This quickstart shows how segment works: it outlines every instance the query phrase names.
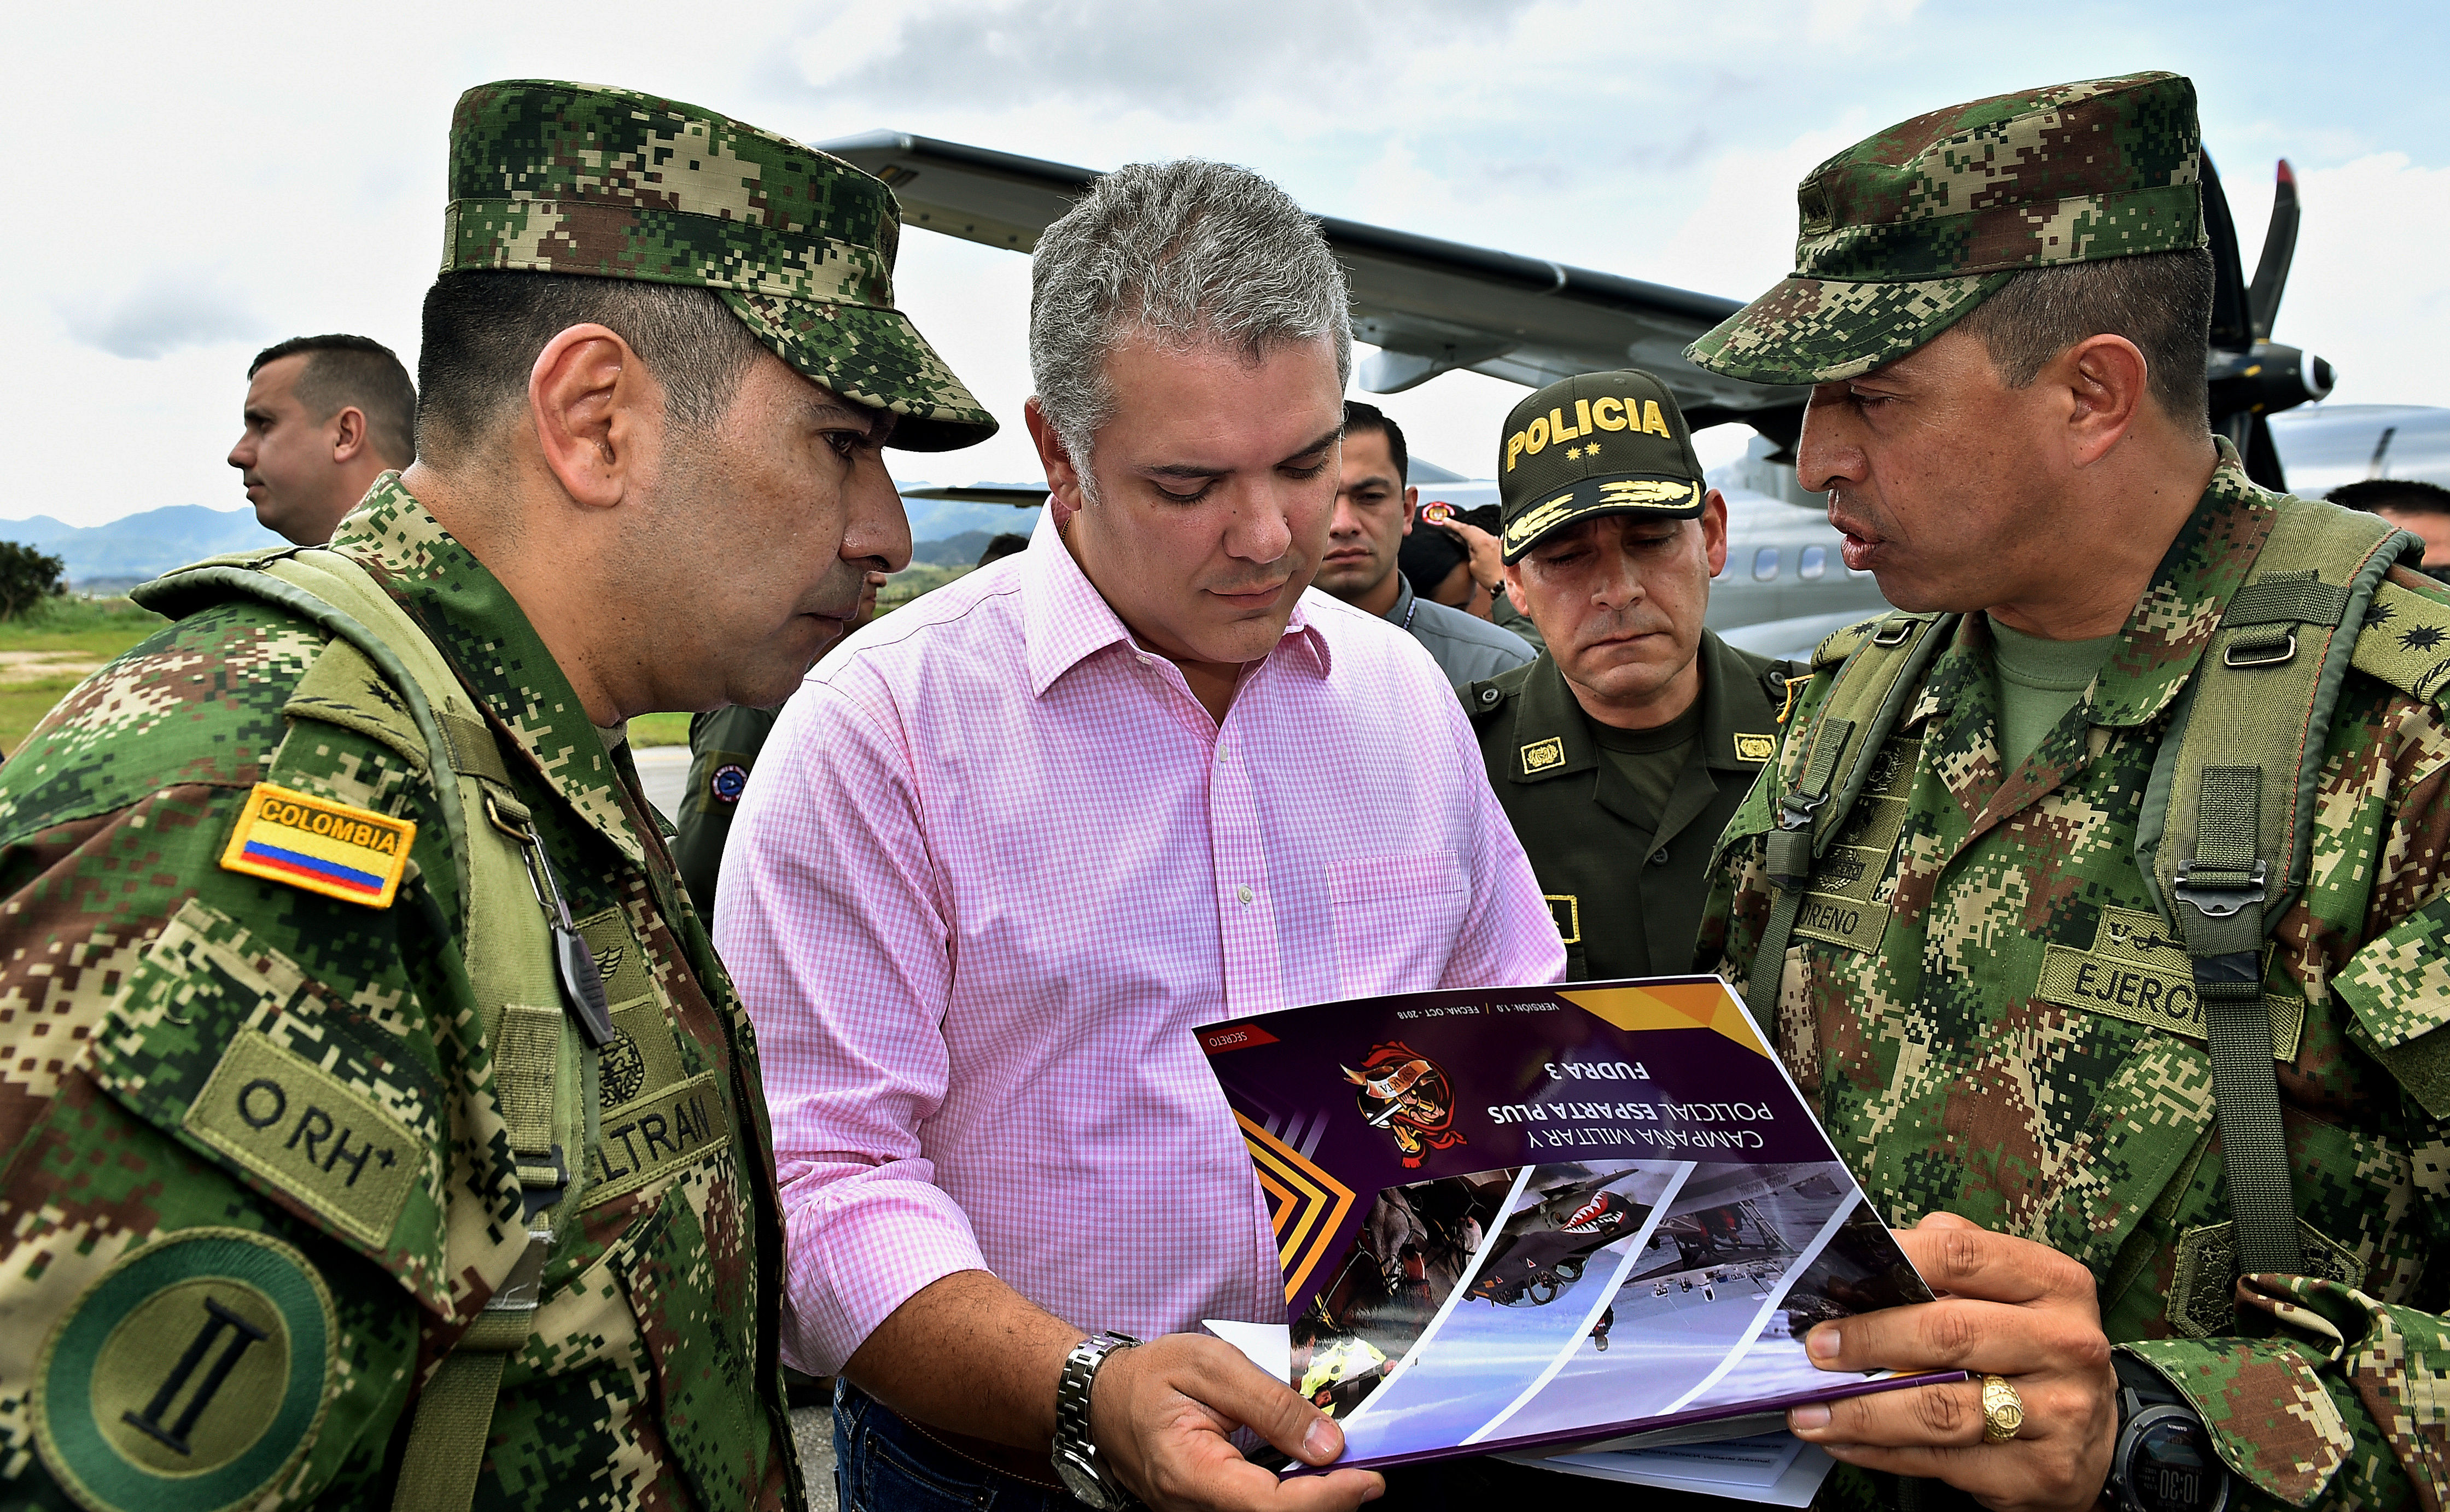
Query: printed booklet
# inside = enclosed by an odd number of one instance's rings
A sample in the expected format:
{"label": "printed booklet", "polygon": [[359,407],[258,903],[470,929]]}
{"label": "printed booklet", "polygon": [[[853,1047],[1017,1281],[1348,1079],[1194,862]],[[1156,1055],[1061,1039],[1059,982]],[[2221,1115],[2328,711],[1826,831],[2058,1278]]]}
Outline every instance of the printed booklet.
{"label": "printed booklet", "polygon": [[1780,1415],[1790,1405],[1963,1376],[1836,1375],[1808,1362],[1801,1336],[1819,1321],[1932,1298],[1731,991],[1714,977],[1411,994],[1322,1004],[1215,1025],[1198,1032],[1246,1140],[1274,1220],[1288,1297],[1285,1325],[1209,1324],[1342,1423],[1350,1466],[1499,1452],[1574,1455],[1573,1468],[1604,1475],[1641,1458],[1589,1451],[1778,1433],[1772,1447],[1715,1458],[1747,1460],[1766,1491],[1794,1456]]}

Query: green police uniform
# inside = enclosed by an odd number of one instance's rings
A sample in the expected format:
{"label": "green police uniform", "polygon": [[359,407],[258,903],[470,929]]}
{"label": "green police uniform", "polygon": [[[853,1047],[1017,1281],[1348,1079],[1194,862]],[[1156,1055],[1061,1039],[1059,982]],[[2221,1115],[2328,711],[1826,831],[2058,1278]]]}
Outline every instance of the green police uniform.
{"label": "green police uniform", "polygon": [[732,706],[692,716],[690,727],[690,764],[672,851],[686,888],[702,917],[712,919],[721,863],[730,825],[757,758],[780,715],[780,705],[773,708]]}
{"label": "green police uniform", "polygon": [[[1638,756],[1658,769],[1647,784],[1637,782],[1600,747],[1608,731],[1584,713],[1551,654],[1470,687],[1466,696],[1491,784],[1533,867],[1566,946],[1569,980],[1679,974],[1688,968],[1716,842],[1773,750],[1787,666],[1738,651],[1705,630],[1698,654],[1703,674],[1691,740],[1663,752]],[[1665,795],[1663,803],[1647,800],[1644,789]]]}
{"label": "green police uniform", "polygon": [[[321,550],[202,565],[144,591],[178,621],[89,678],[48,714],[0,777],[0,1503],[95,1509],[788,1507],[803,1500],[779,1376],[783,1229],[752,1029],[679,884],[626,750],[608,750],[542,639],[499,580],[388,474]],[[895,206],[882,184],[796,145],[671,101],[583,87],[521,82],[472,90],[455,117],[447,273],[463,268],[559,269],[715,286],[773,350],[843,391],[914,416],[925,441],[977,436],[989,423],[889,304]]]}
{"label": "green police uniform", "polygon": [[[2225,441],[2209,483],[2080,700],[2012,769],[2000,754],[1999,693],[1988,619],[1896,616],[1824,642],[1774,764],[1734,819],[1701,934],[1700,960],[1772,999],[1781,1053],[1873,1200],[1893,1223],[1945,1210],[2051,1245],[2092,1270],[2107,1333],[2123,1356],[2148,1364],[2209,1428],[2209,1444],[2250,1505],[2440,1506],[2450,1480],[2438,1385],[2450,1361],[2441,1276],[2428,1271],[2450,1233],[2450,593],[2389,559],[2411,543],[2369,530],[2360,550],[2280,572],[2300,540],[2343,537],[2342,512],[2255,488]],[[1814,382],[1864,372],[1926,341],[2023,267],[2201,244],[2193,94],[2188,81],[2160,73],[2033,91],[1923,115],[1831,159],[1803,183],[1799,273],[1695,346],[1703,366],[1768,382]],[[2226,917],[2211,895],[2170,894],[2155,877],[2194,730],[2251,746],[2258,726],[2305,725],[2304,700],[2256,703],[2291,668],[2324,668],[2337,703],[2311,737],[2306,786],[2263,778],[2264,804],[2310,810],[2310,851],[2272,931],[2235,953],[2240,1018],[2207,1019],[2233,997],[2192,942]],[[2231,1263],[2254,1199],[2232,1192],[2225,1121],[2246,1115],[2215,1082],[2276,1061],[2282,1212],[2292,1200],[2306,1274],[2257,1274],[2231,1290]],[[2257,1018],[2256,979],[2273,1030],[2265,1054],[2217,1062],[2206,1041]],[[1821,1495],[1837,1504],[1895,1501],[1896,1483],[1841,1467]],[[1853,695],[1848,666],[1897,668],[1883,713]],[[1866,757],[1851,793],[1830,788],[1831,754],[1852,742]],[[2317,611],[2269,608],[2281,598],[2325,600],[2342,628],[2273,623]],[[1791,948],[1760,961],[1764,933],[1783,930]],[[1928,662],[1879,662],[1927,639]],[[2215,799],[2207,785],[2195,821],[2210,835]]]}

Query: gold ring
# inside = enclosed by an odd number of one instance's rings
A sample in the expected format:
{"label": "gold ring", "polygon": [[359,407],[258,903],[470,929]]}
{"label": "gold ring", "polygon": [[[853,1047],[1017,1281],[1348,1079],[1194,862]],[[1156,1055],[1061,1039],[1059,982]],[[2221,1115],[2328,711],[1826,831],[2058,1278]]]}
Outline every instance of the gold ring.
{"label": "gold ring", "polygon": [[1981,1378],[1981,1403],[1984,1418],[1984,1442],[1990,1444],[2005,1443],[2017,1437],[2025,1422],[2025,1408],[2020,1395],[2007,1380],[1997,1375],[1986,1375]]}

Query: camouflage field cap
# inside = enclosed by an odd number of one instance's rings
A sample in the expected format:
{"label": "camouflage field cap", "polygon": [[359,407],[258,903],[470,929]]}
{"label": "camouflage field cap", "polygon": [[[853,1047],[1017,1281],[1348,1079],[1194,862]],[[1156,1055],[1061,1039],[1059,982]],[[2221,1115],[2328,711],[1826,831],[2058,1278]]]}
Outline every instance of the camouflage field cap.
{"label": "camouflage field cap", "polygon": [[2193,85],[2182,75],[2153,72],[2020,91],[1938,110],[1894,126],[1825,161],[1800,183],[1796,272],[1687,348],[1690,360],[1715,372],[1766,383],[1805,384],[1855,378],[1917,348],[1969,312],[2017,271],[2060,263],[2199,247],[2205,244],[2200,184],[2200,139]]}
{"label": "camouflage field cap", "polygon": [[952,450],[987,439],[998,426],[893,303],[891,278],[900,231],[899,204],[885,183],[822,151],[690,105],[618,88],[554,81],[515,79],[476,87],[460,96],[452,123],[443,271],[522,270],[690,284],[712,288],[769,349],[801,373],[846,397],[899,415],[890,444],[918,451]]}
{"label": "camouflage field cap", "polygon": [[1691,518],[1702,514],[1708,489],[1685,420],[1665,383],[1645,371],[1624,370],[1582,375],[1543,388],[1517,404],[1507,419],[1498,461],[1503,560],[1513,563],[1544,537],[1575,521],[1601,514],[1637,514],[1664,518]]}

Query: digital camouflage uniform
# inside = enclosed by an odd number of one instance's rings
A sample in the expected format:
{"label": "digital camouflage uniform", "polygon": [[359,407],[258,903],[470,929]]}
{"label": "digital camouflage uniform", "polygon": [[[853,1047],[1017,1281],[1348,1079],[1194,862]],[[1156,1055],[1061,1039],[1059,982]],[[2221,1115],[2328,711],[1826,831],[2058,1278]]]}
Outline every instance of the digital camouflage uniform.
{"label": "digital camouflage uniform", "polygon": [[[144,597],[182,617],[68,693],[0,772],[0,1504],[98,1509],[392,1506],[418,1408],[524,1280],[536,1183],[515,1160],[511,1131],[536,1123],[535,1089],[487,1027],[536,1010],[478,998],[468,891],[444,794],[460,792],[396,684],[326,618],[201,584],[224,567],[150,585]],[[510,592],[389,474],[341,525],[330,546],[430,642],[396,658],[455,679],[449,762],[528,813],[610,1000],[610,1040],[588,1065],[562,1169],[531,1333],[513,1331],[482,1442],[473,1503],[483,1508],[785,1507],[803,1500],[779,1371],[782,1226],[752,1030],[679,882],[626,748],[608,751],[561,670]],[[770,346],[917,418],[919,438],[953,445],[991,425],[888,307],[894,206],[884,186],[832,161],[685,106],[582,87],[520,84],[472,90],[454,124],[453,237],[444,268],[559,266],[689,283],[722,275],[767,292],[725,291]],[[485,914],[543,927],[525,880],[475,894]],[[754,237],[761,216],[803,215],[815,190],[820,220]],[[787,298],[789,290],[870,300],[870,309]],[[804,335],[833,320],[850,334],[829,348]],[[548,984],[545,1034],[564,1023]]]}
{"label": "digital camouflage uniform", "polygon": [[[2214,1126],[2212,1077],[2186,949],[2157,911],[2133,851],[2155,757],[2225,610],[2284,514],[2331,509],[2257,489],[2225,440],[2211,478],[2083,699],[2013,772],[2001,769],[1989,621],[1968,613],[1926,670],[1807,885],[1778,996],[1775,1033],[1790,1068],[1875,1203],[1897,1225],[1941,1210],[2057,1248],[2093,1270],[2108,1337],[2167,1376],[2207,1422],[2246,1502],[2441,1508],[2450,1479],[2440,1380],[2450,1362],[2442,1277],[2425,1260],[2450,1234],[2450,592],[2401,565],[2391,567],[2356,635],[2314,791],[2310,884],[2280,919],[2263,970],[2306,1268],[2343,1278],[2257,1276],[2247,1321],[2235,1319],[2221,1240],[2232,1211]],[[2198,244],[2193,216],[2173,213],[2165,189],[2194,184],[2193,97],[2185,81],[2159,74],[2008,97],[1918,118],[1832,160],[1804,183],[1800,273],[1696,346],[1697,360],[1744,376],[1810,382],[1861,372],[1914,347],[1970,306],[1951,292],[2060,255],[2084,237],[2122,239],[2136,251]],[[1774,786],[1793,787],[1838,664],[1872,632],[1868,623],[1823,642],[1779,757],[1731,823],[1701,938],[1700,963],[1745,980],[1771,907],[1766,836],[1776,825]],[[1821,1493],[1828,1504],[1889,1500],[1895,1482],[1842,1467]],[[1853,271],[1975,269],[1942,281],[1863,283],[1822,280],[1868,245]],[[2006,201],[2066,193],[2050,214]]]}

